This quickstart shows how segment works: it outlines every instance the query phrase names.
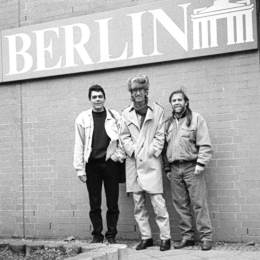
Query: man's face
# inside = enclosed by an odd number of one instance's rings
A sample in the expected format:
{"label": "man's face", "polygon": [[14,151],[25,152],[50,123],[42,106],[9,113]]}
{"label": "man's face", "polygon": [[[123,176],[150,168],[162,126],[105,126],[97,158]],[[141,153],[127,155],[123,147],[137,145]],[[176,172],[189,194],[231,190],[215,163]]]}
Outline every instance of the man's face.
{"label": "man's face", "polygon": [[104,109],[105,98],[102,92],[100,91],[92,91],[91,94],[90,101],[92,105],[93,110],[97,112],[103,111]]}
{"label": "man's face", "polygon": [[182,94],[181,93],[177,93],[173,95],[171,99],[171,104],[172,108],[175,113],[179,114],[183,113],[186,108],[187,104],[187,102],[185,102]]}
{"label": "man's face", "polygon": [[147,90],[145,90],[145,89],[142,85],[134,83],[131,88],[131,96],[133,101],[136,102],[144,102],[145,100],[146,95],[147,97]]}

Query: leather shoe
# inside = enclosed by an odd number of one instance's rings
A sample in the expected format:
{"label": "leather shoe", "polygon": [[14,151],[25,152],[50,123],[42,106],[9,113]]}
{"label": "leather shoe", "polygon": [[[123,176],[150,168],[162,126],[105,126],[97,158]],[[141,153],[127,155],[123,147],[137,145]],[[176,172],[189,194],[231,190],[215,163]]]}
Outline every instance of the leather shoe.
{"label": "leather shoe", "polygon": [[170,249],[171,247],[171,240],[169,239],[165,240],[161,240],[160,247],[160,251],[165,251]]}
{"label": "leather shoe", "polygon": [[174,244],[174,248],[176,249],[180,249],[188,246],[194,246],[195,244],[194,240],[184,239],[182,239],[181,242],[177,243]]}
{"label": "leather shoe", "polygon": [[94,236],[91,242],[92,243],[103,243],[103,237]]}
{"label": "leather shoe", "polygon": [[141,240],[141,242],[137,245],[136,250],[142,250],[147,248],[148,247],[153,246],[153,239],[151,238],[149,239],[145,239]]}
{"label": "leather shoe", "polygon": [[212,246],[212,241],[210,240],[203,240],[201,244],[201,250],[207,251],[205,250],[211,250]]}
{"label": "leather shoe", "polygon": [[107,242],[110,244],[115,244],[116,243],[116,239],[113,237],[109,237],[108,239],[107,237]]}

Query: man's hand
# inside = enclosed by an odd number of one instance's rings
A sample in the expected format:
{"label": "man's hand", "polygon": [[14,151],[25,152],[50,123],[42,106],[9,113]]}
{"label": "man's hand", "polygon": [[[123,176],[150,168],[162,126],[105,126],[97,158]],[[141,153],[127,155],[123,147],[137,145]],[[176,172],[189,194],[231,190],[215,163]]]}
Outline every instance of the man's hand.
{"label": "man's hand", "polygon": [[82,176],[78,176],[81,182],[86,183],[87,179],[87,176],[85,175],[80,175]]}
{"label": "man's hand", "polygon": [[201,165],[196,165],[194,173],[196,175],[198,175],[204,171],[204,167],[200,166]]}
{"label": "man's hand", "polygon": [[114,154],[112,154],[110,158],[111,158],[111,160],[115,162],[118,161],[117,158],[118,157]]}
{"label": "man's hand", "polygon": [[166,175],[169,181],[170,179],[171,181],[171,171],[167,171],[166,174]]}
{"label": "man's hand", "polygon": [[120,157],[118,159],[120,163],[123,163],[124,161],[124,159]]}
{"label": "man's hand", "polygon": [[154,155],[154,149],[153,145],[150,145],[148,149],[148,156],[151,157]]}

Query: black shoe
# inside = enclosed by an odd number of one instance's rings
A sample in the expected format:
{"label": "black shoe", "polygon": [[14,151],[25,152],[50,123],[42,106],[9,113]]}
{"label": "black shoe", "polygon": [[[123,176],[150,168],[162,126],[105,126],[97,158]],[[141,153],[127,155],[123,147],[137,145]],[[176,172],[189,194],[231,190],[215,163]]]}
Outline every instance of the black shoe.
{"label": "black shoe", "polygon": [[152,238],[148,239],[141,240],[141,242],[137,245],[136,250],[142,250],[147,248],[148,247],[153,246],[153,239]]}
{"label": "black shoe", "polygon": [[100,237],[94,236],[91,242],[92,243],[103,243],[103,239],[104,241],[103,237]]}
{"label": "black shoe", "polygon": [[208,250],[211,250],[212,248],[212,241],[210,240],[203,240],[201,243],[201,250],[206,250],[204,251]]}
{"label": "black shoe", "polygon": [[184,239],[182,239],[181,242],[177,243],[174,244],[174,248],[176,249],[180,249],[188,246],[194,246],[195,243],[194,240]]}
{"label": "black shoe", "polygon": [[170,249],[171,247],[171,240],[169,239],[165,240],[161,240],[160,247],[160,251],[165,251]]}
{"label": "black shoe", "polygon": [[107,242],[110,244],[115,244],[116,243],[116,239],[113,237],[109,237],[108,239],[107,237]]}

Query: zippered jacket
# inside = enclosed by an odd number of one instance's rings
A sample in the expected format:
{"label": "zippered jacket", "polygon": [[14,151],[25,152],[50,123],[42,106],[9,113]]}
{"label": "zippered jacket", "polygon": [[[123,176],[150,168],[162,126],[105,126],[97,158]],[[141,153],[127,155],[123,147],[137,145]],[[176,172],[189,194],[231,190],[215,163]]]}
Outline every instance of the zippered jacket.
{"label": "zippered jacket", "polygon": [[187,128],[186,121],[186,117],[182,118],[178,120],[174,118],[170,117],[166,123],[166,139],[167,145],[166,154],[168,162],[171,163],[175,161],[195,161],[199,164],[205,166],[210,160],[212,156],[212,147],[209,134],[208,128],[205,119],[198,113],[192,111],[192,118],[191,125]]}
{"label": "zippered jacket", "polygon": [[[88,161],[91,153],[91,149],[94,127],[94,122],[92,114],[92,108],[85,111],[81,112],[78,116],[75,121],[75,137],[74,154],[73,165],[77,172],[78,176],[86,175],[85,170],[85,165]],[[106,157],[107,161],[113,154],[113,158],[116,158],[116,161],[121,161],[125,158],[123,150],[119,140],[120,116],[118,112],[114,110],[107,109],[106,108],[105,130],[107,134],[110,139],[110,142],[107,148]]]}

